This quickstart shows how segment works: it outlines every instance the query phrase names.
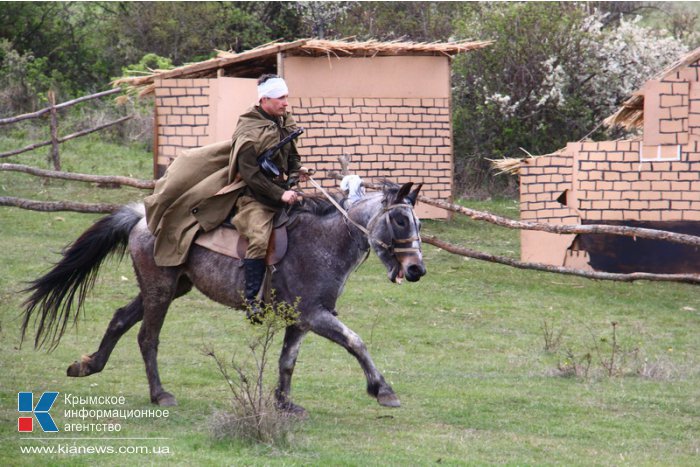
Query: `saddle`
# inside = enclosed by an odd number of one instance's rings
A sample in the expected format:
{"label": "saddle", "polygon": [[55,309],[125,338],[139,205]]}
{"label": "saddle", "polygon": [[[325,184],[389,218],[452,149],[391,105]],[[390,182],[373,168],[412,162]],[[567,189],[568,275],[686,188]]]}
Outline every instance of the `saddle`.
{"label": "saddle", "polygon": [[[248,246],[248,239],[240,234],[228,220],[218,227],[206,232],[201,233],[195,238],[194,243],[208,249],[227,256],[242,260],[245,256],[245,253]],[[273,230],[268,247],[265,260],[267,266],[277,265],[285,255],[288,247],[287,228],[288,218],[283,210],[275,216]]]}

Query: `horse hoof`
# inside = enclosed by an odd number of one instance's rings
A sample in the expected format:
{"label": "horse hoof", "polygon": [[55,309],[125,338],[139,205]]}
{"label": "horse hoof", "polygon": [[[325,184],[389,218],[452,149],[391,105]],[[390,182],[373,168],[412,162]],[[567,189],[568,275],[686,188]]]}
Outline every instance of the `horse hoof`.
{"label": "horse hoof", "polygon": [[288,416],[292,416],[303,420],[308,419],[308,412],[302,407],[290,402],[286,402],[277,404],[277,410]]}
{"label": "horse hoof", "polygon": [[165,392],[158,395],[153,402],[160,406],[166,407],[173,406],[177,406],[177,401],[175,397],[169,393]]}
{"label": "horse hoof", "polygon": [[393,392],[381,393],[377,395],[377,400],[380,405],[387,407],[400,407],[400,401],[398,397]]}
{"label": "horse hoof", "polygon": [[82,377],[87,376],[91,374],[88,364],[91,360],[90,356],[85,355],[82,356],[80,361],[75,361],[68,367],[67,372],[67,376],[72,377]]}

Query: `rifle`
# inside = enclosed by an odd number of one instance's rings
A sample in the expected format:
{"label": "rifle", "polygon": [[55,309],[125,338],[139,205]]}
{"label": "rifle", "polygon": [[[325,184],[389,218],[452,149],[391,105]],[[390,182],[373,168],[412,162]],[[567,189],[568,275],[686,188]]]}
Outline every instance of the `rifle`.
{"label": "rifle", "polygon": [[304,133],[304,128],[299,128],[281,140],[274,146],[266,150],[257,157],[257,162],[264,175],[275,178],[280,176],[280,170],[271,159],[274,154],[283,147]]}

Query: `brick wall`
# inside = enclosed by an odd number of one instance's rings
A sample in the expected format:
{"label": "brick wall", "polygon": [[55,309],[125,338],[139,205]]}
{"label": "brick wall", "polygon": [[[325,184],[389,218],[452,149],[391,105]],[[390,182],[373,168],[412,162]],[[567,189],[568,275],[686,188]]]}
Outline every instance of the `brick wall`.
{"label": "brick wall", "polygon": [[411,181],[425,183],[420,193],[433,198],[449,199],[452,194],[452,155],[449,98],[346,98],[313,97],[289,99],[297,122],[306,129],[300,149],[304,163],[320,171],[322,184],[328,187],[337,187],[337,180],[321,177],[325,171],[339,169],[338,156],[345,154],[351,156],[350,171],[363,177],[378,178],[385,177],[400,183]]}
{"label": "brick wall", "polygon": [[[563,155],[542,157],[529,161],[521,167],[521,218],[525,220],[556,223],[570,223],[578,218],[583,221],[700,221],[700,145],[696,139],[681,147],[681,161],[667,161],[640,162],[640,141],[617,141],[587,142],[569,146]],[[556,199],[567,189],[570,209],[561,205]]]}
{"label": "brick wall", "polygon": [[640,141],[584,142],[578,156],[578,174],[577,178],[578,208],[582,219],[590,221],[700,221],[700,154],[696,140],[681,146],[681,161],[657,161],[640,163]]}
{"label": "brick wall", "polygon": [[700,80],[700,62],[696,62],[666,76],[659,81],[653,80],[646,83],[644,89],[644,145],[670,145],[687,143],[691,134],[700,134],[700,112],[697,101],[693,106],[695,116],[693,120],[693,132],[690,131],[690,98],[696,101],[700,99],[698,84]]}
{"label": "brick wall", "polygon": [[[433,198],[450,199],[452,195],[453,164],[452,159],[450,105],[448,98],[408,98],[303,97],[290,99],[290,106],[298,124],[306,129],[299,148],[304,164],[317,170],[316,180],[327,188],[338,187],[338,181],[327,176],[327,171],[340,169],[338,155],[349,155],[351,160],[350,172],[375,180],[385,177],[398,183],[411,182],[424,184],[420,194]],[[209,79],[172,79],[159,81],[156,87],[157,146],[156,175],[160,176],[182,149],[202,146],[210,143],[211,115],[210,99],[215,92],[210,89]],[[441,210],[428,212],[428,217],[445,217]]]}
{"label": "brick wall", "polygon": [[691,85],[689,95],[689,109],[688,124],[689,134],[691,138],[700,139],[700,61],[698,61],[688,67],[691,73],[695,73],[694,81],[691,81]]}
{"label": "brick wall", "polygon": [[576,223],[578,218],[575,211],[556,200],[568,189],[567,199],[572,196],[572,182],[574,158],[572,154],[565,154],[535,158],[525,160],[520,169],[520,195],[521,219],[525,221],[535,221],[561,224],[570,223]]}
{"label": "brick wall", "polygon": [[157,166],[164,168],[177,156],[182,149],[202,146],[208,143],[207,138],[209,123],[209,79],[168,79],[157,81],[155,90],[157,127],[156,125]]}
{"label": "brick wall", "polygon": [[[304,163],[320,172],[318,179],[325,187],[337,187],[337,180],[323,177],[328,170],[339,170],[338,155],[351,155],[350,171],[364,177],[378,178],[385,177],[400,183],[411,181],[424,183],[421,193],[434,198],[449,199],[452,194],[452,150],[449,100],[444,98],[291,98],[290,104],[298,124],[307,129],[302,138],[300,150]],[[171,79],[159,81],[156,87],[157,143],[157,164],[162,172],[182,149],[202,146],[208,143],[209,112],[209,79]]]}
{"label": "brick wall", "polygon": [[[570,223],[574,220],[594,222],[617,221],[700,221],[700,60],[664,77],[659,81],[650,81],[645,85],[644,132],[643,140],[634,140],[570,143],[561,155],[542,157],[525,161],[521,167],[521,219],[557,223]],[[558,203],[557,198],[567,189],[569,209]]]}

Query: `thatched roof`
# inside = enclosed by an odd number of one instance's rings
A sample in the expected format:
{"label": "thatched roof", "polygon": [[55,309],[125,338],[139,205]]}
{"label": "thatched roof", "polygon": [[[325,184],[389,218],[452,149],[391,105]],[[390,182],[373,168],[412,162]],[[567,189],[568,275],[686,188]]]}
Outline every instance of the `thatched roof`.
{"label": "thatched roof", "polygon": [[497,171],[496,175],[508,174],[511,175],[519,175],[520,168],[523,163],[527,164],[531,161],[541,157],[553,156],[565,154],[566,148],[562,148],[552,153],[541,155],[533,155],[521,148],[521,149],[527,153],[527,156],[518,158],[518,157],[495,159],[488,159],[491,163],[492,169]]}
{"label": "thatched roof", "polygon": [[[604,124],[608,126],[620,125],[629,129],[642,128],[644,120],[644,90],[643,88],[634,92],[632,96],[626,100],[618,110],[611,116],[604,120]],[[654,77],[653,80],[659,80],[677,71],[681,68],[691,64],[700,59],[700,48],[697,48],[684,56]]]}
{"label": "thatched roof", "polygon": [[330,58],[420,55],[434,55],[450,56],[488,46],[493,41],[466,41],[439,43],[431,43],[362,41],[303,39],[291,42],[274,42],[240,53],[219,51],[216,58],[183,66],[170,70],[154,70],[151,74],[135,77],[125,77],[115,80],[112,84],[116,86],[124,85],[129,91],[138,91],[140,96],[151,94],[155,88],[155,79],[181,78],[207,78],[219,76],[228,76],[256,78],[261,74],[276,68],[277,54],[283,52],[287,55],[302,56],[326,56]]}

